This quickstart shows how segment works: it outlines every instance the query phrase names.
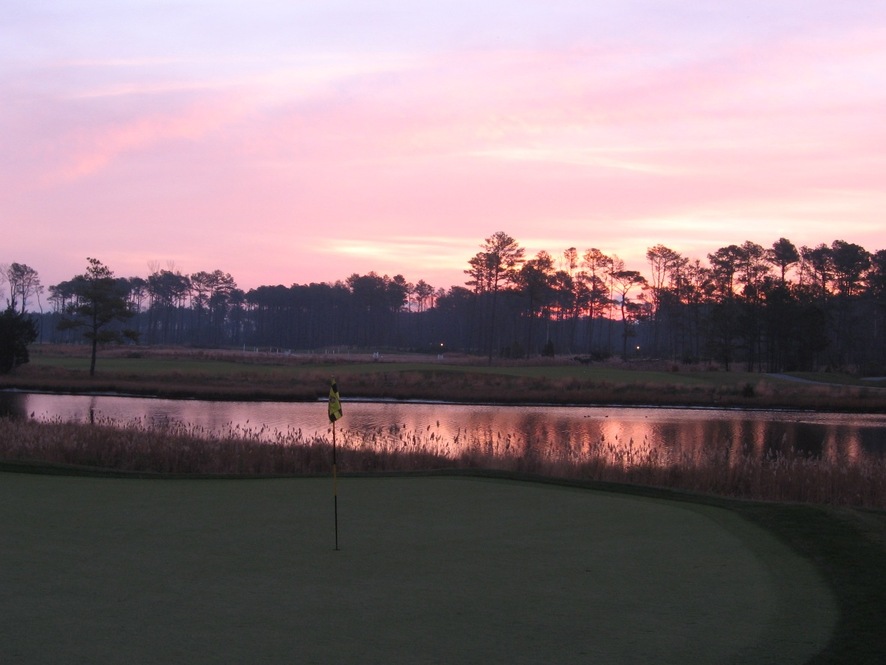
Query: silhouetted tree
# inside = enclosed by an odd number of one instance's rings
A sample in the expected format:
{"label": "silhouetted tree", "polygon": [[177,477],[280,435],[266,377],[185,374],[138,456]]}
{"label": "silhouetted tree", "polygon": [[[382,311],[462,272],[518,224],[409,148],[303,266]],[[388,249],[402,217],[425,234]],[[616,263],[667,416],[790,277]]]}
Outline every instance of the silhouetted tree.
{"label": "silhouetted tree", "polygon": [[709,346],[714,357],[721,361],[728,370],[733,359],[738,334],[739,304],[736,295],[736,279],[743,256],[742,248],[733,244],[709,254],[713,306],[710,324]]}
{"label": "silhouetted tree", "polygon": [[859,245],[841,240],[835,240],[831,246],[831,264],[833,272],[834,291],[840,296],[849,297],[857,295],[863,285],[863,278],[870,266],[870,254]]}
{"label": "silhouetted tree", "polygon": [[766,260],[766,250],[760,245],[747,240],[739,247],[736,276],[737,283],[742,286],[739,325],[739,329],[744,339],[747,370],[752,371],[759,363],[762,356],[762,288],[770,269],[770,265]]}
{"label": "silhouetted tree", "polygon": [[828,286],[833,273],[833,258],[831,248],[824,244],[820,244],[814,248],[803,246],[800,251],[802,262],[801,266],[802,284],[808,283],[814,286],[815,292],[820,300],[825,300],[828,294]]}
{"label": "silhouetted tree", "polygon": [[208,341],[213,344],[218,344],[225,339],[225,328],[234,293],[237,291],[237,285],[233,277],[229,274],[217,269],[210,273],[206,284],[208,288],[208,297],[206,304],[209,315],[208,328]]}
{"label": "silhouetted tree", "polygon": [[650,264],[651,274],[650,288],[652,309],[652,352],[657,355],[667,344],[661,341],[666,335],[667,319],[675,316],[674,308],[677,303],[676,291],[680,273],[687,262],[679,253],[663,245],[659,244],[647,250],[646,257]]}
{"label": "silhouetted tree", "polygon": [[863,356],[856,351],[864,344],[860,322],[864,315],[861,309],[862,302],[859,298],[864,285],[864,278],[870,266],[870,254],[859,245],[836,239],[831,246],[832,282],[834,297],[830,299],[829,308],[834,325],[834,337],[838,342],[834,347],[836,363],[842,366],[855,365]]}
{"label": "silhouetted tree", "polygon": [[421,313],[433,305],[433,298],[435,294],[435,288],[422,279],[420,279],[414,286],[411,292],[413,296],[417,311]]}
{"label": "silhouetted tree", "polygon": [[353,313],[355,321],[359,321],[357,343],[361,346],[366,347],[379,345],[384,343],[386,328],[390,321],[391,307],[386,279],[373,272],[365,275],[352,274],[346,281],[352,295]]}
{"label": "silhouetted tree", "polygon": [[871,267],[867,277],[868,290],[877,305],[886,309],[886,249],[882,249],[871,255]]}
{"label": "silhouetted tree", "polygon": [[183,330],[183,318],[184,310],[191,288],[190,278],[176,270],[160,270],[149,275],[147,282],[147,289],[150,301],[148,313],[149,321],[149,338],[150,342],[175,343],[180,342]]}
{"label": "silhouetted tree", "polygon": [[441,344],[447,349],[458,348],[468,350],[472,349],[473,332],[478,318],[477,303],[478,295],[465,287],[453,286],[446,292],[437,294],[435,307],[430,318],[437,332],[433,341],[437,345]]}
{"label": "silhouetted tree", "polygon": [[[436,351],[443,349],[488,354],[490,363],[495,350],[514,358],[539,351],[539,322],[545,323],[546,351],[572,349],[578,342],[590,354],[617,350],[617,333],[621,333],[622,355],[626,355],[628,337],[636,334],[646,354],[691,362],[706,358],[724,363],[743,362],[751,369],[813,369],[827,364],[865,372],[886,371],[885,249],[869,254],[864,248],[842,240],[799,249],[782,237],[767,250],[752,242],[727,246],[707,256],[709,263],[687,259],[661,244],[646,250],[650,266],[649,301],[633,292],[620,295],[625,263],[594,248],[580,254],[571,246],[555,262],[543,249],[532,261],[524,261],[522,247],[501,231],[485,239],[480,251],[468,261],[468,288],[435,289],[421,279],[413,286],[401,276],[353,275],[345,282],[259,287],[244,295],[230,275],[219,270],[184,275],[176,270],[154,270],[147,279],[117,279],[117,289],[138,314],[138,325],[153,343],[222,344],[293,349],[375,345]],[[49,287],[51,312],[32,317],[47,332],[63,314],[82,303],[81,277]],[[7,276],[8,264],[0,267],[0,284],[11,283],[10,301],[17,312],[34,291],[25,269]],[[71,329],[54,340],[74,341]],[[605,323],[607,339],[597,334]]]}
{"label": "silhouetted tree", "polygon": [[629,298],[629,293],[636,287],[645,287],[647,283],[646,279],[636,270],[620,270],[612,274],[615,286],[615,300],[619,303],[622,325],[622,359],[627,360],[627,341],[631,334],[631,324],[637,315],[638,311]]}
{"label": "silhouetted tree", "polygon": [[60,329],[82,329],[84,338],[91,342],[90,376],[94,376],[98,344],[120,343],[127,339],[135,341],[139,335],[134,331],[113,326],[117,323],[122,323],[130,319],[134,314],[128,303],[125,283],[116,279],[110,269],[95,258],[88,258],[88,266],[85,274],[75,277],[73,283],[75,302],[68,306],[65,317],[59,324]]}
{"label": "silhouetted tree", "polygon": [[28,345],[35,341],[37,337],[37,327],[33,320],[24,312],[18,312],[11,302],[0,316],[0,373],[7,373],[21,365],[29,362]]}
{"label": "silhouetted tree", "polygon": [[567,350],[572,350],[577,343],[576,337],[578,328],[578,324],[582,309],[582,298],[584,290],[580,277],[580,257],[578,251],[575,247],[570,247],[563,251],[563,269],[555,276],[557,295],[557,305],[560,319],[568,322],[565,338]]}
{"label": "silhouetted tree", "polygon": [[529,354],[533,353],[533,325],[537,317],[541,318],[553,299],[552,283],[553,279],[553,258],[545,251],[541,251],[532,259],[525,262],[514,277],[515,285],[526,300],[526,349]]}
{"label": "silhouetted tree", "polygon": [[698,258],[693,261],[687,263],[678,282],[677,289],[678,301],[683,311],[682,321],[685,334],[682,339],[681,346],[681,359],[688,361],[700,359],[702,347],[702,332],[704,324],[704,312],[713,291],[713,286],[710,269],[702,265]]}
{"label": "silhouetted tree", "polygon": [[772,245],[770,249],[766,251],[766,260],[773,266],[779,269],[780,281],[783,286],[786,282],[786,274],[789,267],[798,263],[800,259],[800,255],[797,249],[791,241],[782,237]]}
{"label": "silhouetted tree", "polygon": [[32,296],[39,296],[43,291],[43,287],[40,282],[39,276],[36,270],[25,264],[14,262],[5,269],[5,276],[8,282],[10,294],[9,304],[15,307],[18,302],[20,313],[26,313],[28,299]]}
{"label": "silhouetted tree", "polygon": [[[562,330],[563,334],[559,336],[557,348],[567,351],[572,349],[575,341],[575,333],[578,317],[576,284],[572,269],[559,269],[552,274],[550,283],[552,299],[545,314],[549,319],[554,313],[557,326],[546,332],[548,341],[552,341],[551,335],[558,330]],[[546,349],[550,350],[551,346],[546,344]]]}
{"label": "silhouetted tree", "polygon": [[869,323],[871,332],[869,346],[872,351],[872,369],[879,374],[886,372],[886,249],[875,252],[871,256],[871,266],[866,279],[867,283],[866,295],[872,312]]}
{"label": "silhouetted tree", "polygon": [[[516,240],[504,232],[500,231],[485,239],[480,251],[469,260],[470,269],[464,271],[471,279],[465,283],[474,287],[475,293],[481,296],[489,295],[488,332],[488,359],[491,364],[495,335],[497,297],[502,286],[514,283],[517,271],[522,263],[525,251]],[[482,297],[483,302],[488,298]]]}
{"label": "silhouetted tree", "polygon": [[579,293],[579,304],[587,313],[587,353],[592,353],[593,349],[595,320],[601,315],[610,302],[610,292],[604,279],[612,266],[613,259],[596,248],[590,248],[583,254],[581,266],[585,269],[579,273],[578,280],[581,285]]}

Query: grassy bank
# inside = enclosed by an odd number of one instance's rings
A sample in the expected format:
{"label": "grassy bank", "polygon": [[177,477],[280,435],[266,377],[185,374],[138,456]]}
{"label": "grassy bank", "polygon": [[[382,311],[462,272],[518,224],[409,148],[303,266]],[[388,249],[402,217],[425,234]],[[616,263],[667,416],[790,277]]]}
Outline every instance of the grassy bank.
{"label": "grassy bank", "polygon": [[673,406],[708,406],[754,408],[790,408],[879,413],[886,412],[886,390],[876,382],[864,382],[848,375],[821,375],[783,377],[667,363],[614,363],[585,365],[570,359],[485,364],[483,359],[470,357],[382,356],[378,361],[365,354],[342,353],[294,355],[229,351],[204,351],[184,349],[124,348],[104,350],[95,378],[88,375],[88,359],[85,347],[34,347],[31,362],[10,375],[0,377],[0,388],[72,392],[111,392],[177,398],[302,401],[323,397],[332,374],[351,398],[440,400],[479,403],[615,404]]}

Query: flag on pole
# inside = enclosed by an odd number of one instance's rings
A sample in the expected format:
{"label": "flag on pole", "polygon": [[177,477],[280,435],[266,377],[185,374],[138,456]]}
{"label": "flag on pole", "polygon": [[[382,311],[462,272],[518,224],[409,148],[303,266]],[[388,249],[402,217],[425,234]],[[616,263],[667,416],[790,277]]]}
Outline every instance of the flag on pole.
{"label": "flag on pole", "polygon": [[331,423],[333,423],[342,417],[342,408],[339,394],[337,384],[334,378],[333,378],[330,385],[328,408],[328,416]]}
{"label": "flag on pole", "polygon": [[333,484],[334,506],[335,549],[339,551],[338,534],[337,495],[337,476],[336,453],[336,430],[335,425],[336,421],[342,417],[342,408],[336,380],[332,377],[330,386],[328,406],[328,416],[332,426],[332,464]]}

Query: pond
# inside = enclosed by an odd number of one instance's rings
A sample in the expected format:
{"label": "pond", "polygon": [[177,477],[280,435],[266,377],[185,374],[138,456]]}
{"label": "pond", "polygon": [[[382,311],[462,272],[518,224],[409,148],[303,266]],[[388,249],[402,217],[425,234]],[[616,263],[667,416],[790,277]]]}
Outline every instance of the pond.
{"label": "pond", "polygon": [[[337,423],[337,441],[342,446],[385,448],[417,448],[454,457],[469,447],[480,448],[495,456],[523,455],[579,461],[593,453],[627,465],[650,454],[685,460],[717,448],[727,456],[760,456],[776,453],[795,453],[839,463],[853,463],[886,457],[886,415],[784,411],[672,408],[461,405],[457,404],[344,401],[344,418]],[[331,430],[326,413],[326,403],[230,402],[161,399],[103,395],[86,396],[0,391],[0,415],[49,421],[104,422],[121,425],[134,423],[148,427],[182,424],[209,437],[238,431],[271,442],[282,433],[295,434],[299,439],[330,438]]]}

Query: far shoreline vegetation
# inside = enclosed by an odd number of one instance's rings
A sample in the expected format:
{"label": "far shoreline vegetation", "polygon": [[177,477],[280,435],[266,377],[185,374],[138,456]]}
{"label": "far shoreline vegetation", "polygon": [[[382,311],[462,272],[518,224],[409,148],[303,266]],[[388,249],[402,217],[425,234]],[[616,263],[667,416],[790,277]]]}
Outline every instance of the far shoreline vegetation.
{"label": "far shoreline vegetation", "polygon": [[845,373],[819,373],[764,374],[724,369],[714,364],[682,364],[660,361],[590,361],[582,356],[488,361],[484,358],[462,354],[379,353],[340,348],[301,353],[246,349],[208,349],[123,345],[103,348],[98,372],[91,376],[89,346],[37,344],[30,347],[30,362],[0,377],[0,389],[87,394],[110,393],[183,399],[251,401],[312,401],[325,397],[331,375],[338,377],[343,399],[435,401],[486,404],[619,405],[626,406],[779,409],[869,413],[886,413],[886,379],[867,380]]}
{"label": "far shoreline vegetation", "polygon": [[[36,269],[22,263],[0,264],[0,282],[8,282],[8,312],[29,318],[43,343],[91,343],[93,373],[97,348],[112,342],[202,348],[244,348],[319,349],[323,347],[408,350],[425,353],[467,353],[494,361],[576,356],[599,360],[617,357],[627,362],[664,358],[677,365],[704,364],[761,373],[836,371],[873,378],[886,374],[886,248],[873,251],[843,240],[798,247],[781,237],[768,248],[751,241],[725,246],[706,256],[706,264],[660,244],[647,248],[648,274],[626,269],[623,260],[591,246],[583,252],[571,246],[557,256],[542,249],[531,259],[517,240],[500,230],[485,239],[466,265],[464,285],[437,288],[424,281],[408,282],[403,275],[355,274],[331,283],[261,285],[244,292],[231,274],[218,269],[187,274],[170,265],[165,271],[155,264],[147,277],[119,277],[97,258],[88,258],[86,272],[45,288]],[[48,290],[45,308],[41,297]]]}

